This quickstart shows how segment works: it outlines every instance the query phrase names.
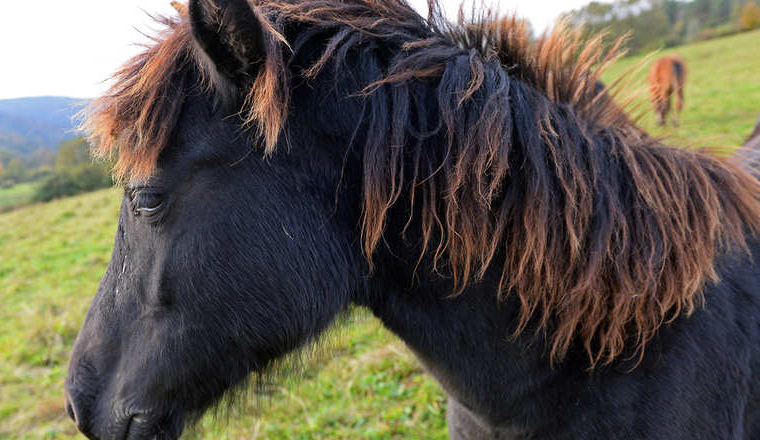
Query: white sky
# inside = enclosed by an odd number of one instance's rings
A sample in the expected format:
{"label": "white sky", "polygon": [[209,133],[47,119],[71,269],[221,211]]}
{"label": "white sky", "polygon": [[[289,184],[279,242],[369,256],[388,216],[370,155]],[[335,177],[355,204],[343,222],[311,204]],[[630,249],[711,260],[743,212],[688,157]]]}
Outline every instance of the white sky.
{"label": "white sky", "polygon": [[[146,40],[137,30],[149,33],[153,25],[145,13],[173,14],[169,0],[38,0],[4,1],[0,17],[0,56],[4,63],[0,67],[0,99],[28,96],[57,95],[83,98],[97,96],[106,89],[105,79],[130,57],[141,49],[134,44]],[[485,0],[504,12],[515,10],[532,21],[535,30],[540,31],[555,20],[559,14],[585,4],[590,0]],[[448,13],[452,14],[457,11],[460,0],[442,0]],[[424,5],[426,0],[411,0],[414,5]],[[426,15],[426,9],[422,8],[421,13]]]}

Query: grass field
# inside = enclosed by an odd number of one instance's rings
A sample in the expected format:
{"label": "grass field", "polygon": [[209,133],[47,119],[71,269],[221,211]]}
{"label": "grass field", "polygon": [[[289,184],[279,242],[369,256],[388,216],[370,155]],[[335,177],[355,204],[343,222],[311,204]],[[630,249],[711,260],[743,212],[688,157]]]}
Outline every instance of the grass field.
{"label": "grass field", "polygon": [[[73,424],[64,415],[62,390],[69,350],[110,256],[121,191],[114,189],[23,208],[0,215],[0,439],[71,439],[78,438]],[[445,398],[437,385],[425,375],[402,343],[387,332],[365,311],[357,310],[347,318],[348,324],[335,329],[328,342],[329,354],[307,359],[307,370],[301,381],[285,382],[257,406],[255,399],[238,406],[229,418],[216,423],[208,416],[188,438],[212,439],[338,439],[445,438]],[[749,132],[760,108],[760,31],[667,51],[682,54],[690,68],[686,106],[680,129],[653,128],[653,119],[647,115],[641,122],[656,134],[669,137],[673,142],[703,145],[728,145],[740,143]],[[625,58],[607,74],[607,81],[638,61]],[[631,84],[645,92],[642,71]]]}
{"label": "grass field", "polygon": [[[668,144],[694,146],[731,146],[740,145],[750,133],[760,111],[760,51],[760,30],[670,49],[657,53],[654,57],[677,54],[684,58],[688,70],[685,91],[685,105],[679,127],[659,127],[649,104],[646,78],[651,61],[647,63],[632,76],[628,91],[636,93],[635,111],[647,111],[639,123],[651,134],[667,138]],[[644,57],[629,57],[617,62],[603,77],[609,85],[624,72],[640,64]]]}
{"label": "grass field", "polygon": [[0,188],[0,213],[5,212],[13,208],[30,203],[37,188],[38,183],[20,183],[7,188]]}
{"label": "grass field", "polygon": [[[23,208],[0,215],[0,388],[0,439],[77,439],[75,427],[64,414],[62,391],[69,351],[90,301],[109,260],[121,192],[114,189]],[[328,342],[329,353],[307,359],[305,378],[294,383],[285,382],[264,400],[251,399],[233,410],[228,423],[214,423],[210,416],[186,437],[210,439],[269,438],[275,439],[445,438],[444,414],[445,400],[438,386],[425,375],[407,350],[364,311],[358,310],[348,316],[349,325],[341,325],[332,332]]]}

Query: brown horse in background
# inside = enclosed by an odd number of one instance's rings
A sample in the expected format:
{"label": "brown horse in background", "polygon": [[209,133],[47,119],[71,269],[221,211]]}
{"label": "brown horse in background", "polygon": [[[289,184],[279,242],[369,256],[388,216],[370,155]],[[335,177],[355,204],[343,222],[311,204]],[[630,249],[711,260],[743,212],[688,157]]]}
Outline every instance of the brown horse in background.
{"label": "brown horse in background", "polygon": [[683,92],[686,76],[686,69],[685,64],[682,58],[678,56],[666,56],[655,61],[650,70],[648,77],[651,99],[657,115],[659,125],[665,125],[667,120],[667,116],[670,110],[670,96],[675,93],[677,98],[676,105],[676,114],[673,122],[676,127],[678,124],[678,116],[683,107]]}

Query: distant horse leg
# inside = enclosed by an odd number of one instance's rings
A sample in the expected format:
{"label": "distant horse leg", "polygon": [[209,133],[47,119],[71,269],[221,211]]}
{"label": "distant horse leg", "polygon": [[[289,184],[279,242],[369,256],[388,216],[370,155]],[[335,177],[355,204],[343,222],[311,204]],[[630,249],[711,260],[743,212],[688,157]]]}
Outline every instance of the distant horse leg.
{"label": "distant horse leg", "polygon": [[670,86],[666,86],[661,84],[657,84],[654,103],[659,125],[661,126],[665,126],[667,122],[668,114],[670,110],[670,105],[672,89]]}
{"label": "distant horse leg", "polygon": [[676,89],[676,109],[674,121],[674,126],[678,127],[679,123],[680,114],[683,107],[684,99],[683,88],[684,90],[683,84],[679,83]]}
{"label": "distant horse leg", "polygon": [[662,126],[664,124],[663,103],[663,90],[661,90],[659,84],[652,83],[650,84],[651,90],[651,97],[657,119],[658,125]]}
{"label": "distant horse leg", "polygon": [[658,92],[657,94],[653,93],[652,102],[654,109],[655,117],[656,115],[658,125],[663,126],[663,111],[662,113],[663,106],[662,101],[662,97]]}
{"label": "distant horse leg", "polygon": [[668,90],[662,94],[658,103],[658,108],[657,112],[658,116],[658,122],[660,126],[665,126],[667,122],[667,117],[670,110],[670,91]]}

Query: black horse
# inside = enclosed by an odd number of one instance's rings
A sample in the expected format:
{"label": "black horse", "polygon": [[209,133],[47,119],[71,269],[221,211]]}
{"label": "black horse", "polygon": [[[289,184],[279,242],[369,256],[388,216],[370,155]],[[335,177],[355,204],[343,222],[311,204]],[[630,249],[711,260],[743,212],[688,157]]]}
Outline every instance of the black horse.
{"label": "black horse", "polygon": [[192,0],[153,45],[118,72],[112,90],[93,104],[85,127],[101,155],[118,154],[116,172],[126,186],[112,258],[73,349],[66,385],[67,412],[90,439],[177,438],[188,424],[251,375],[271,371],[283,356],[313,342],[350,303],[367,307],[404,340],[449,395],[448,416],[451,438],[578,439],[757,439],[760,434],[760,246],[760,183],[738,166],[707,153],[666,147],[638,129],[599,84],[599,72],[613,60],[597,38],[582,44],[578,32],[561,28],[533,43],[521,20],[483,15],[470,23],[447,24],[434,1],[426,20],[401,0]]}
{"label": "black horse", "polygon": [[752,174],[758,175],[760,167],[760,115],[756,121],[753,132],[747,137],[742,146],[737,149],[737,153],[734,156],[740,166],[742,166]]}
{"label": "black horse", "polygon": [[760,150],[760,117],[758,117],[753,131],[744,143],[744,147],[753,149]]}

